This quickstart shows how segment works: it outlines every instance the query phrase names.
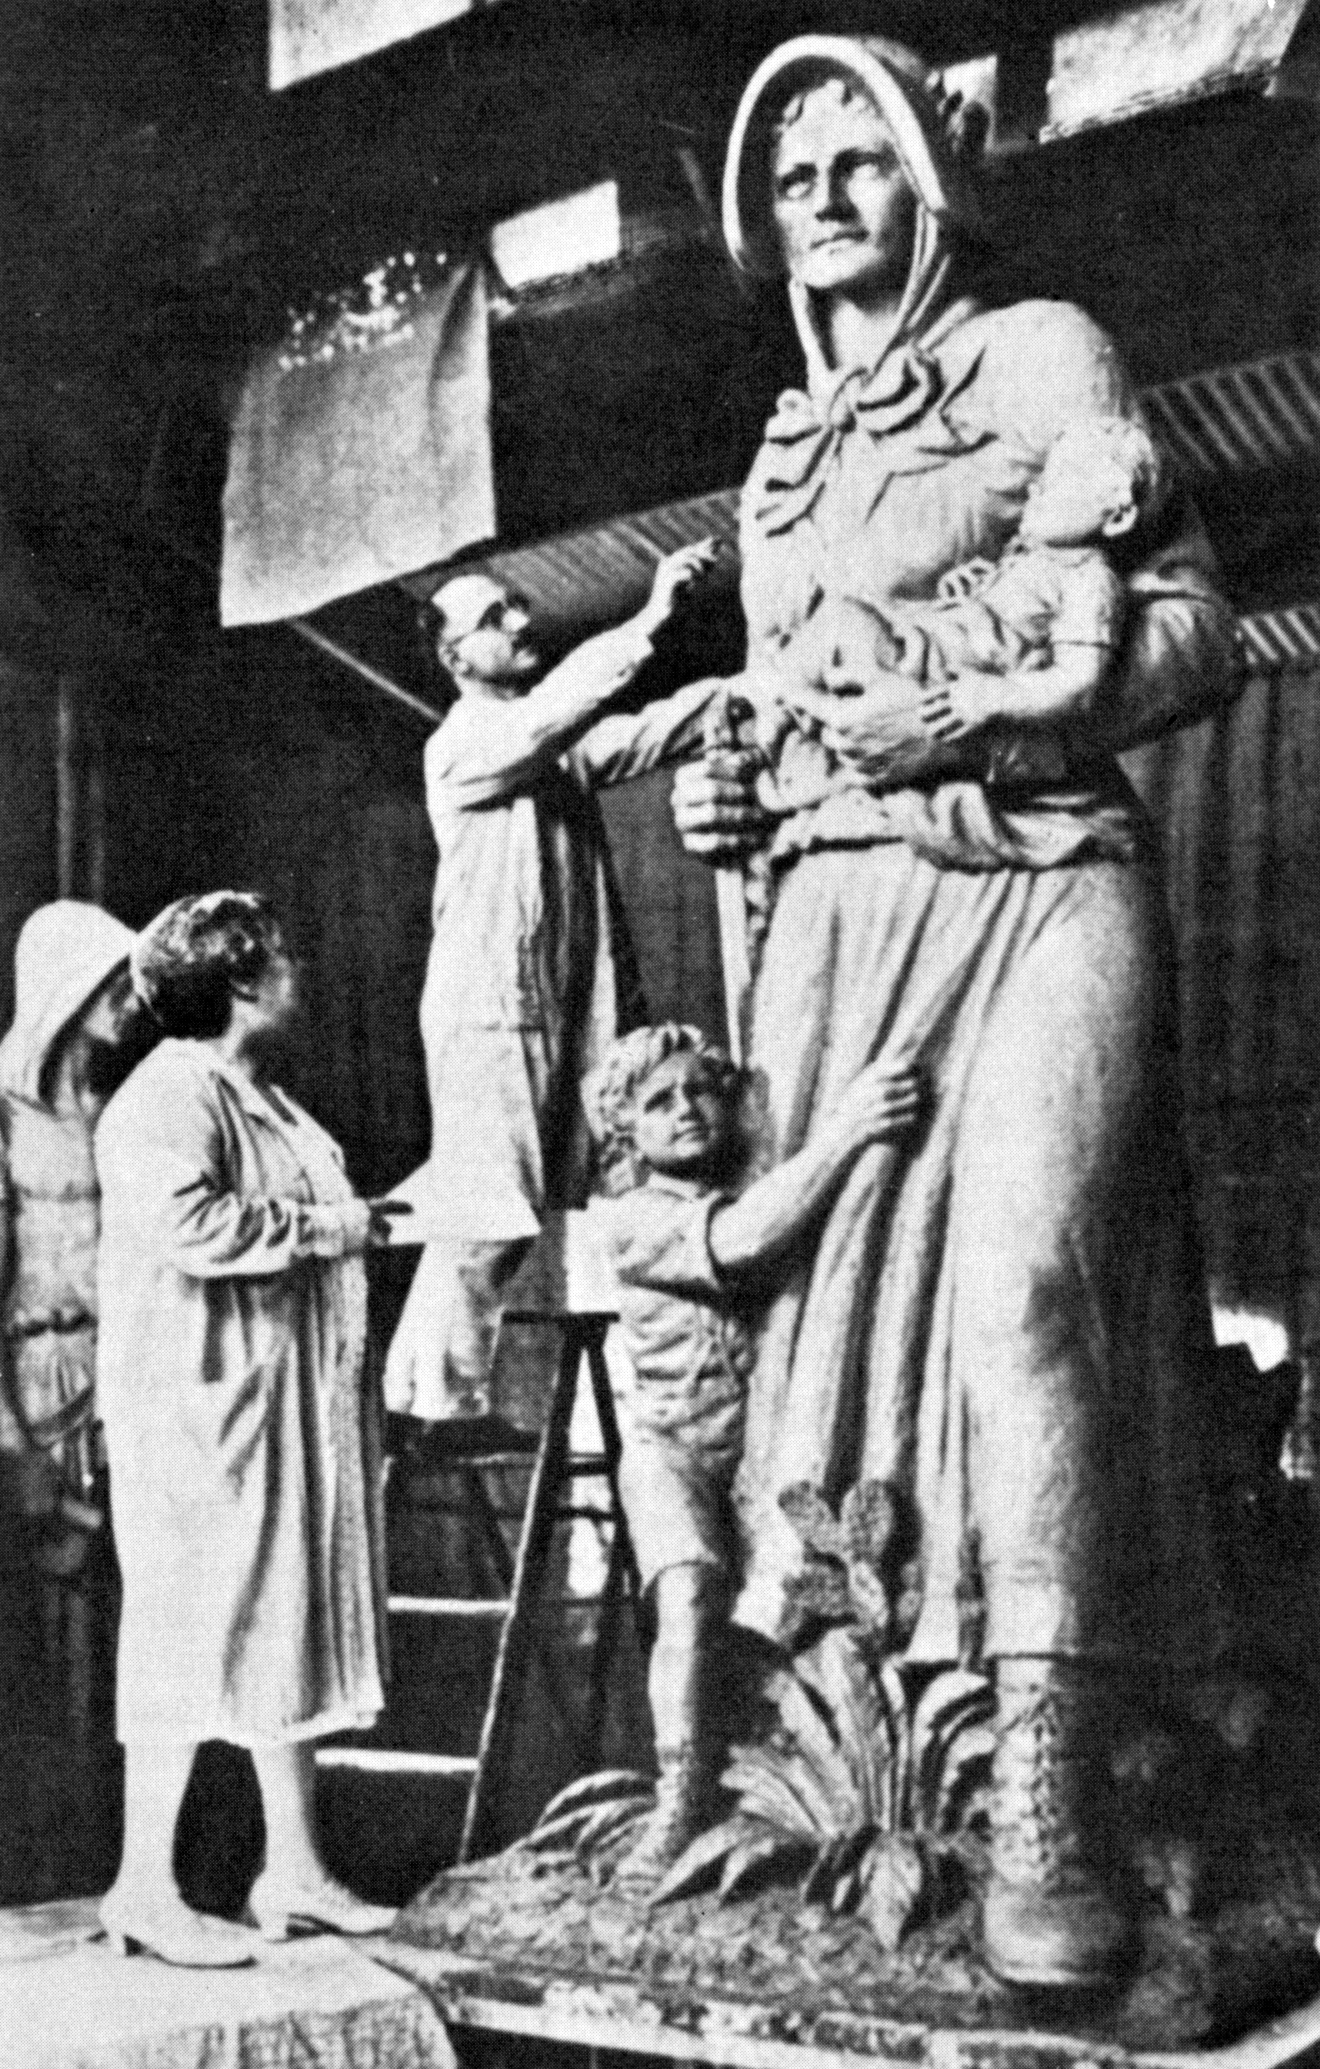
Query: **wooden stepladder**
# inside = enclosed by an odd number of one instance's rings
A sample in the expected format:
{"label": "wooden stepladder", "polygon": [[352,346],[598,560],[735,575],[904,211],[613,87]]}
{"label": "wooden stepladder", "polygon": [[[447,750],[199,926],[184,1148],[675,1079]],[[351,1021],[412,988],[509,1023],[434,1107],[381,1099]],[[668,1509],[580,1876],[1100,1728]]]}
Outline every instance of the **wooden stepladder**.
{"label": "wooden stepladder", "polygon": [[[474,1756],[331,1748],[321,1757],[329,1764],[445,1777],[466,1785],[467,1797],[457,1860],[467,1862],[491,1843],[492,1814],[530,1666],[538,1655],[550,1699],[569,1731],[580,1772],[594,1765],[605,1718],[611,1674],[625,1606],[640,1607],[640,1582],[618,1495],[619,1435],[603,1345],[613,1316],[608,1310],[563,1311],[522,1308],[505,1311],[502,1328],[554,1330],[559,1339],[559,1356],[549,1410],[541,1435],[509,1433],[485,1451],[463,1444],[464,1425],[437,1426],[426,1434],[426,1471],[457,1480],[462,1509],[477,1528],[503,1592],[499,1597],[389,1595],[391,1617],[498,1621],[499,1637],[478,1743]],[[580,1518],[610,1527],[605,1580],[599,1596],[584,1719],[576,1726],[555,1659],[544,1643],[545,1588],[556,1527]],[[530,1477],[512,1554],[490,1491],[489,1477],[530,1466]],[[602,1441],[599,1452],[572,1450],[573,1417],[584,1361]],[[601,1483],[595,1499],[580,1499],[581,1482]]]}
{"label": "wooden stepladder", "polygon": [[[639,1576],[619,1498],[617,1477],[621,1446],[604,1352],[605,1335],[615,1316],[604,1310],[562,1313],[531,1309],[506,1310],[503,1326],[555,1329],[560,1337],[559,1363],[550,1409],[535,1457],[457,1859],[470,1860],[482,1845],[500,1770],[538,1634],[537,1619],[556,1525],[578,1519],[608,1523],[612,1535],[591,1663],[586,1719],[578,1738],[580,1765],[593,1759],[604,1722],[609,1682],[626,1597],[636,1611],[640,1601]],[[602,1439],[600,1453],[574,1453],[569,1445],[573,1412],[584,1360]],[[582,1503],[575,1498],[579,1481],[603,1481],[606,1501]]]}

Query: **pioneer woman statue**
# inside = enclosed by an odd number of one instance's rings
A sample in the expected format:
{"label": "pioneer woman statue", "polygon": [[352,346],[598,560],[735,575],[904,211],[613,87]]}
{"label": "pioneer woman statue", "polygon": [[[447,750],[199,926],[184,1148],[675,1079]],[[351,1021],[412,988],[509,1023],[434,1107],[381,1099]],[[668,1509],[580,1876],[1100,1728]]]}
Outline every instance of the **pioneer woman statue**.
{"label": "pioneer woman statue", "polygon": [[[969,1574],[983,1595],[984,1656],[996,1686],[992,1875],[985,1911],[986,1953],[1002,1977],[1028,1985],[1093,1983],[1119,1964],[1131,1934],[1131,1904],[1108,1866],[1105,1790],[1107,1720],[1153,1672],[1195,1672],[1217,1644],[1193,1392],[1210,1337],[1181,1139],[1173,958],[1153,842],[1112,752],[1214,711],[1236,684],[1232,622],[1197,518],[1176,494],[1124,541],[1127,629],[1103,698],[1066,728],[1066,772],[1046,789],[963,776],[880,666],[846,698],[799,685],[807,722],[858,778],[776,825],[772,909],[746,1022],[750,1062],[766,1074],[774,1159],[799,1152],[859,1070],[881,1050],[906,1053],[933,1087],[930,1120],[916,1141],[870,1146],[786,1268],[759,1335],[740,1488],[747,1557],[738,1620],[776,1639],[791,1635],[792,1576],[804,1553],[777,1497],[805,1481],[833,1500],[858,1481],[886,1482],[901,1522],[909,1660],[953,1660]],[[737,264],[759,276],[785,276],[807,366],[804,387],[781,396],[742,498],[742,547],[751,668],[769,651],[781,676],[821,609],[848,598],[878,609],[929,597],[954,564],[1001,555],[1045,456],[1063,429],[1091,418],[1143,420],[1126,372],[1108,338],[1075,306],[1041,300],[991,310],[972,291],[975,219],[966,129],[910,52],[879,40],[808,35],[780,46],[753,75],[733,124],[724,189],[725,232]],[[674,810],[690,851],[724,861],[760,838],[750,764],[726,751],[680,772]]]}

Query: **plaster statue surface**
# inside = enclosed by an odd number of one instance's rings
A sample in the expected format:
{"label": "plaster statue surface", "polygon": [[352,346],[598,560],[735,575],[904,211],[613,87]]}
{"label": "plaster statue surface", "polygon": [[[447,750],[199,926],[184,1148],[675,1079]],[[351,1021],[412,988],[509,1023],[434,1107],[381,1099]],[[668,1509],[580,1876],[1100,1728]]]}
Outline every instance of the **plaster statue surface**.
{"label": "plaster statue surface", "polygon": [[[804,1894],[865,1915],[890,1954],[918,1922],[969,1905],[978,1987],[1087,1990],[1159,1969],[1149,1920],[1210,1905],[1191,1829],[1212,1801],[1257,1802],[1241,1764],[1260,1727],[1240,1652],[1263,1571],[1232,1576],[1237,1493],[1225,1481],[1224,1446],[1251,1387],[1228,1399],[1214,1351],[1181,1125],[1175,966],[1153,836],[1114,754],[1217,709],[1237,687],[1232,621],[1198,517],[1175,485],[1105,543],[1122,595],[1110,660],[1071,701],[994,713],[997,765],[968,699],[957,726],[871,643],[857,642],[843,695],[820,666],[821,627],[854,610],[887,627],[934,599],[951,569],[1003,558],[1049,453],[1079,426],[1146,426],[1128,376],[1110,340],[1079,308],[1046,300],[988,309],[976,298],[972,131],[910,53],[876,39],[808,36],[774,51],[747,86],[731,138],[724,192],[726,238],[739,265],[787,281],[807,378],[779,400],[742,496],[741,538],[749,685],[777,683],[780,713],[750,748],[730,725],[676,779],[675,818],[689,851],[758,876],[760,937],[739,1035],[767,1102],[760,1168],[782,1166],[806,1149],[859,1074],[881,1054],[920,1070],[929,1106],[915,1135],[871,1143],[779,1259],[757,1325],[735,1499],[744,1553],[732,1618],[747,1638],[746,1689],[762,1701],[723,1777],[733,1814],[689,1849],[651,1894],[685,1900],[714,1876],[727,1898],[795,1860]],[[628,1783],[610,1777],[552,1807],[530,1852],[609,1856],[629,1828]],[[1282,1704],[1263,1831],[1314,1818],[1293,1787],[1300,1712]],[[1250,1916],[1281,1857],[1230,1821],[1234,1916]],[[1313,1988],[1307,1867],[1295,1869],[1287,1925],[1261,1931]],[[767,777],[821,751],[837,775],[767,821]],[[1285,1509],[1274,1475],[1282,1426],[1272,1422],[1251,1472],[1262,1548]],[[1309,1538],[1300,1528],[1290,1602],[1302,1599]],[[1299,1624],[1253,1617],[1286,1650]],[[917,1986],[896,1968],[891,2005]]]}
{"label": "plaster statue surface", "polygon": [[[824,737],[867,781],[780,822],[772,907],[747,1015],[747,1054],[767,1083],[771,1157],[789,1157],[879,1047],[917,1059],[932,1081],[933,1116],[919,1144],[868,1150],[784,1276],[760,1330],[739,1487],[748,1561],[735,1616],[773,1640],[792,1639],[805,1552],[783,1498],[804,1485],[835,1505],[852,1485],[884,1487],[893,1523],[878,1556],[894,1619],[888,1643],[911,1662],[958,1658],[960,1597],[972,1573],[983,1606],[982,1656],[995,1670],[1001,1839],[987,1925],[1010,1980],[1075,1982],[1119,1960],[1127,1905],[1092,1872],[1105,1716],[1133,1681],[1203,1668],[1218,1646],[1195,1392],[1211,1343],[1180,1135],[1173,959],[1151,839],[1109,748],[1213,707],[1233,683],[1229,619],[1195,515],[1174,502],[1154,535],[1137,525],[1128,543],[1128,629],[1101,712],[1061,723],[1069,770],[1044,790],[950,775],[946,748],[878,662]],[[911,55],[873,40],[801,38],[768,58],[743,96],[725,176],[726,233],[736,257],[761,273],[785,272],[806,360],[806,386],[781,397],[743,494],[741,539],[750,672],[765,653],[784,677],[818,614],[845,596],[883,613],[931,594],[955,564],[1001,554],[1052,445],[1087,418],[1142,420],[1129,380],[1109,339],[1076,307],[1040,301],[989,311],[968,288],[973,209],[951,123]],[[679,797],[688,843],[718,845],[718,812],[701,827],[699,782]],[[1050,1805],[1023,1851],[1018,1799]]]}

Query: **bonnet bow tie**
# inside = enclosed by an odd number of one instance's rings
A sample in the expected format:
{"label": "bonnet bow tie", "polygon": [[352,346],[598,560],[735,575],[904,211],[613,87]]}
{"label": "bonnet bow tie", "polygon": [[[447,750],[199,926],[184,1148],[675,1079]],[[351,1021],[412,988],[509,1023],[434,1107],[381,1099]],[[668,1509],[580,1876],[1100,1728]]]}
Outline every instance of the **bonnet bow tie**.
{"label": "bonnet bow tie", "polygon": [[[765,434],[768,462],[760,484],[762,495],[754,516],[767,534],[783,533],[810,513],[824,488],[829,466],[849,432],[859,427],[877,442],[919,424],[939,404],[936,418],[913,443],[909,460],[922,456],[918,466],[981,441],[973,434],[970,438],[947,420],[946,407],[973,377],[974,365],[946,392],[939,364],[916,344],[887,354],[870,374],[849,373],[820,405],[804,390],[788,390],[781,395]],[[911,464],[890,471],[914,471]]]}

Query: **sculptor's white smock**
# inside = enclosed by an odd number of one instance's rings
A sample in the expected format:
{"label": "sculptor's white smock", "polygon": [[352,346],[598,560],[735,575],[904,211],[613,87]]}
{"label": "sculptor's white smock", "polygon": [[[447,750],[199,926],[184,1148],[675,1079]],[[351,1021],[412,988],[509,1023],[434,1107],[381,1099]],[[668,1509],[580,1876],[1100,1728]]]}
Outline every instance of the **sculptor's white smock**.
{"label": "sculptor's white smock", "polygon": [[[522,701],[465,693],[427,744],[425,766],[428,806],[439,853],[433,909],[434,937],[420,1011],[432,1115],[432,1170],[457,1242],[425,1251],[386,1366],[386,1396],[389,1407],[429,1419],[482,1410],[492,1344],[499,1265],[457,1247],[466,1231],[488,1250],[539,1220],[545,1209],[582,1205],[589,1166],[589,1143],[578,1087],[615,1035],[642,1018],[640,996],[594,791],[696,753],[714,684],[706,680],[634,713],[600,718],[559,755],[531,747]],[[574,679],[598,699],[623,693],[652,652],[649,639],[630,624],[583,643],[545,681]]]}
{"label": "sculptor's white smock", "polygon": [[343,1255],[350,1189],[336,1144],[277,1087],[263,1091],[198,1042],[165,1040],[107,1107],[95,1142],[102,1197],[98,1386],[110,1460],[113,1525],[123,1580],[117,1695],[119,1735],[126,1742],[225,1740],[242,1744],[285,1742],[370,1722],[383,1703],[378,1646],[380,1517],[362,1389],[366,1317],[364,1265]]}

